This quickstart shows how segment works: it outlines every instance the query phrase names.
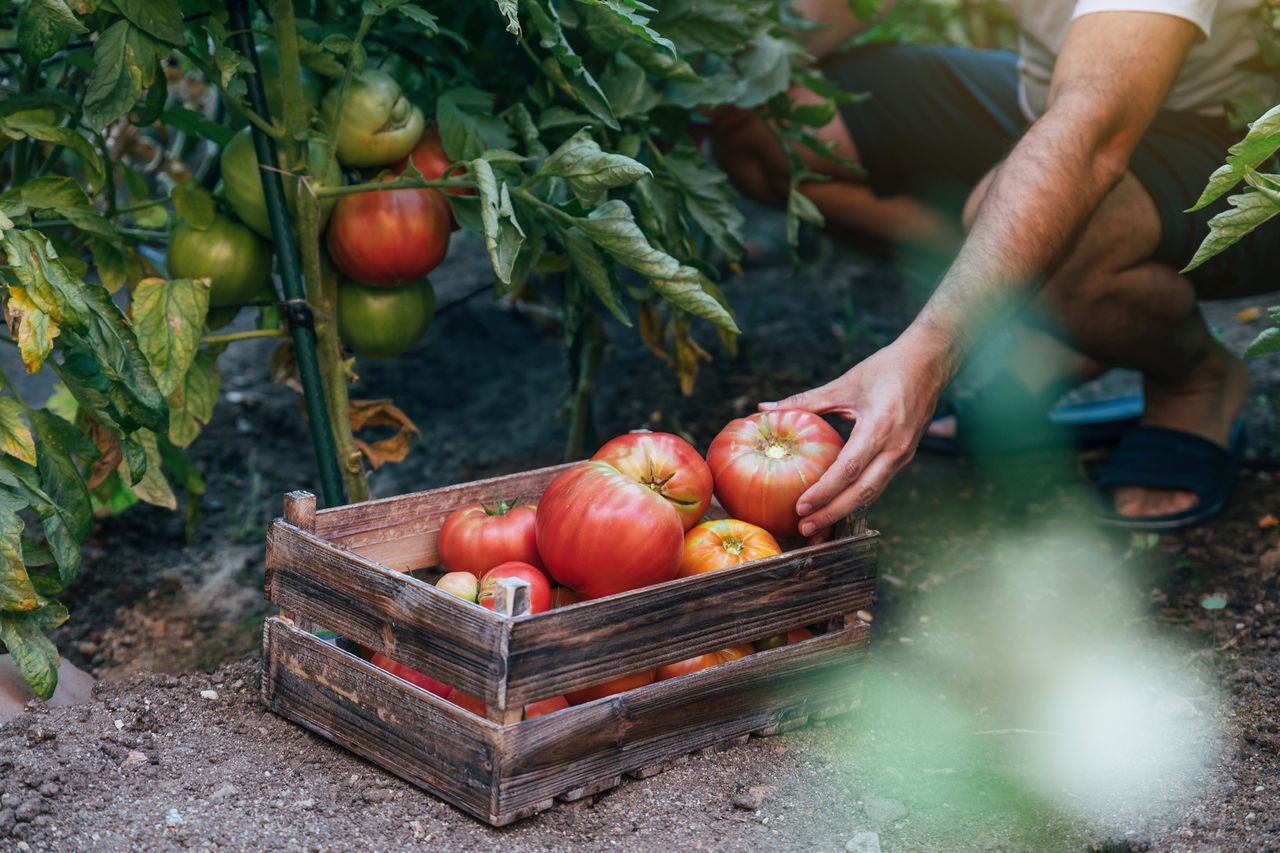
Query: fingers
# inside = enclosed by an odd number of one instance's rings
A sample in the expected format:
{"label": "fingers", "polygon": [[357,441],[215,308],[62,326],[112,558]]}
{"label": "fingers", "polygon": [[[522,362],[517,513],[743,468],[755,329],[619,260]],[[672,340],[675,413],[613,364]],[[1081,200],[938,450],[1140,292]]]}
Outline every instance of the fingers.
{"label": "fingers", "polygon": [[758,409],[763,412],[790,409],[798,409],[820,414],[830,411],[838,407],[832,387],[832,382],[817,388],[796,394],[775,402],[762,402],[758,404]]}
{"label": "fingers", "polygon": [[817,531],[828,529],[841,519],[874,502],[904,463],[891,454],[881,453],[866,467],[858,478],[830,500],[802,519],[799,530],[802,535],[811,536]]}
{"label": "fingers", "polygon": [[[841,450],[836,459],[817,481],[800,496],[796,506],[797,513],[803,518],[824,507],[859,479],[866,467],[881,452],[881,445],[869,423],[856,424],[849,439]],[[801,534],[810,535],[802,529]],[[822,526],[816,525],[815,530]]]}

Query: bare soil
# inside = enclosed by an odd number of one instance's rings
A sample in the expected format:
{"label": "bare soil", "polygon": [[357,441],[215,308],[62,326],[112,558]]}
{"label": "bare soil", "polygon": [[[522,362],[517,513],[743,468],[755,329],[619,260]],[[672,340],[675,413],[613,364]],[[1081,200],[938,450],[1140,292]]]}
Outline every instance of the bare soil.
{"label": "bare soil", "polygon": [[[50,709],[36,706],[0,729],[0,850],[346,850],[428,848],[455,850],[843,850],[860,833],[875,833],[882,851],[1111,850],[1280,851],[1280,762],[1277,588],[1280,560],[1275,458],[1275,363],[1258,360],[1249,419],[1252,452],[1233,503],[1222,518],[1189,533],[1148,539],[1094,529],[1074,454],[1034,454],[992,461],[921,456],[873,510],[872,524],[885,533],[880,592],[863,708],[844,718],[714,755],[504,830],[487,829],[430,796],[262,710],[258,697],[263,532],[285,490],[315,487],[309,444],[293,394],[269,382],[270,343],[249,343],[228,353],[222,402],[193,455],[210,484],[194,540],[185,543],[180,517],[144,507],[100,522],[90,542],[84,575],[67,600],[74,618],[57,637],[66,656],[103,680],[91,705]],[[895,274],[859,256],[822,250],[797,271],[788,266],[757,267],[729,289],[747,336],[736,359],[706,340],[716,360],[703,370],[694,398],[680,397],[673,375],[620,326],[614,326],[595,411],[602,437],[640,426],[678,432],[703,449],[725,421],[769,400],[825,381],[896,334],[917,299]],[[356,397],[394,397],[422,430],[410,459],[371,476],[379,496],[559,462],[563,451],[564,358],[561,343],[530,320],[481,296],[447,309],[424,344],[396,363],[363,363]],[[1023,641],[1026,617],[1048,600],[1066,604],[1049,612],[1063,658],[1139,638],[1162,650],[1137,713],[1188,735],[1161,750],[1178,757],[1084,809],[1090,792],[1026,779],[1026,757],[1044,737],[1020,725],[1037,668],[1003,652]],[[463,249],[436,278],[442,306],[471,293],[485,281],[483,261]],[[1211,321],[1240,349],[1266,321],[1238,322],[1242,303],[1210,306]],[[1210,612],[1200,605],[1209,592],[1225,596],[1226,609]],[[1025,565],[1034,585],[1011,586]],[[1109,377],[1108,390],[1133,380]]]}

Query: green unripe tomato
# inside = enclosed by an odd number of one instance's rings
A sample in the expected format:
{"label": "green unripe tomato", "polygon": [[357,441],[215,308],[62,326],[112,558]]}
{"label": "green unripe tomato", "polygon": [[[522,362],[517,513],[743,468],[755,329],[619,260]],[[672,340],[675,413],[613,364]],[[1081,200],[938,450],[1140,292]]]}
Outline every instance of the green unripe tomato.
{"label": "green unripe tomato", "polygon": [[[252,128],[245,127],[223,149],[220,160],[224,195],[232,209],[241,220],[260,235],[272,240],[272,235],[263,192],[257,158],[252,139]],[[298,179],[284,174],[283,181],[285,196],[291,220],[296,220]],[[314,140],[308,143],[308,158],[307,171],[311,174],[324,166],[324,143]],[[324,179],[320,181],[311,180],[312,186],[342,186],[343,180],[340,167],[335,159]],[[321,202],[321,228],[335,203],[336,197]]]}
{"label": "green unripe tomato", "polygon": [[423,337],[429,329],[434,316],[435,298],[432,285],[427,278],[403,287],[369,286],[342,277],[339,283],[337,304],[339,333],[346,346],[355,354],[372,358],[393,358],[407,351]]}
{"label": "green unripe tomato", "polygon": [[339,125],[336,144],[337,157],[344,166],[361,168],[391,165],[406,156],[422,136],[425,125],[423,111],[409,101],[394,78],[384,72],[374,69],[369,69],[351,78],[339,117],[338,110],[340,87],[336,86],[327,93],[321,105],[321,115],[330,128],[335,120]]}
{"label": "green unripe tomato", "polygon": [[190,278],[209,277],[211,281],[210,307],[247,302],[257,296],[271,281],[272,257],[271,245],[244,225],[219,214],[209,230],[199,230],[185,223],[179,225],[171,232],[167,258],[168,271],[171,278]]}

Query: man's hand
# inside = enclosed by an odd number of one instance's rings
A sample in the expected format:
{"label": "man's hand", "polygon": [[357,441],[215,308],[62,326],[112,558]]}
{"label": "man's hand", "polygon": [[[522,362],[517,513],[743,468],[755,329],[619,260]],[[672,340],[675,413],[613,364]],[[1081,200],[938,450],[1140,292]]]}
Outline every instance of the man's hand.
{"label": "man's hand", "polygon": [[836,414],[854,423],[850,438],[831,468],[801,496],[797,504],[802,536],[818,537],[840,519],[875,500],[891,480],[914,456],[916,446],[935,410],[940,393],[953,374],[947,343],[923,332],[909,332],[832,382],[774,403],[761,403],[759,409],[800,409],[819,414]]}

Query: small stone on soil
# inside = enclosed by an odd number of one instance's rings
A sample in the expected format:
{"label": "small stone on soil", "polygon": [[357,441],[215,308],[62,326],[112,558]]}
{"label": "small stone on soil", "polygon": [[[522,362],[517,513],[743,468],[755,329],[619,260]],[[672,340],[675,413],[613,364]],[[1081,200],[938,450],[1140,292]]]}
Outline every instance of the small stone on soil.
{"label": "small stone on soil", "polygon": [[218,697],[218,693],[214,690],[203,690],[199,693],[201,698],[207,700],[216,700]]}
{"label": "small stone on soil", "polygon": [[881,853],[880,839],[877,833],[870,831],[859,831],[846,843],[845,848],[846,853]]}

